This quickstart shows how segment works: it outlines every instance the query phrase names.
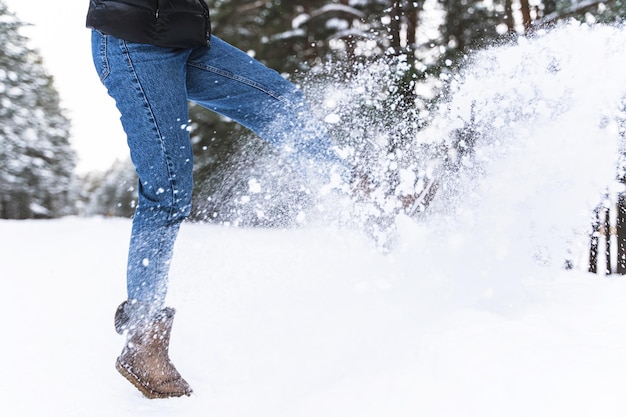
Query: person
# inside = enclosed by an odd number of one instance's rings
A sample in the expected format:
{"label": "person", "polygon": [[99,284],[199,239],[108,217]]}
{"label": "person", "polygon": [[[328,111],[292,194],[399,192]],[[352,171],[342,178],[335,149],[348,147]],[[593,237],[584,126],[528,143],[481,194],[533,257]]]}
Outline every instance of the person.
{"label": "person", "polygon": [[293,157],[305,170],[324,176],[336,172],[345,179],[348,164],[340,158],[323,128],[313,118],[301,91],[278,73],[212,34],[209,9],[203,0],[90,0],[86,23],[92,34],[92,56],[97,73],[119,110],[132,161],[138,175],[138,204],[133,218],[127,265],[127,299],[115,311],[115,330],[126,335],[126,342],[116,362],[116,369],[148,398],[163,398],[190,395],[193,391],[169,358],[168,348],[175,309],[165,306],[169,268],[177,235],[182,221],[191,213],[193,159],[189,131],[185,128],[188,122],[188,100],[236,121]]}

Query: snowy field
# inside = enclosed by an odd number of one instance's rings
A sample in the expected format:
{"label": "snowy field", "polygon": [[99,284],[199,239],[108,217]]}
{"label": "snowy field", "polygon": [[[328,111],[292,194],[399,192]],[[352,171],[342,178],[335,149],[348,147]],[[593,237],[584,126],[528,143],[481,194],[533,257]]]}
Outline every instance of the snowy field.
{"label": "snowy field", "polygon": [[[553,268],[523,271],[499,271],[494,275],[502,281],[517,280],[515,294],[508,294],[506,307],[476,301],[472,296],[455,292],[455,280],[482,291],[484,283],[472,270],[457,276],[437,277],[412,262],[416,255],[408,251],[382,256],[357,234],[324,230],[240,230],[189,224],[183,227],[173,271],[170,304],[178,308],[170,356],[195,390],[191,398],[167,400],[147,400],[118,374],[113,365],[124,341],[112,329],[114,307],[123,299],[125,243],[130,225],[128,221],[68,218],[54,221],[0,221],[3,278],[0,305],[4,325],[0,354],[0,411],[7,416],[318,416],[623,416],[626,409],[626,281]],[[441,253],[439,262],[454,262]]]}
{"label": "snowy field", "polygon": [[[170,353],[176,365],[195,390],[191,398],[148,401],[113,369],[124,341],[113,330],[113,311],[125,297],[124,269],[130,222],[122,219],[77,218],[43,221],[0,221],[0,313],[3,319],[0,353],[0,414],[8,416],[170,417],[175,416],[266,417],[486,417],[625,416],[626,405],[626,279],[584,273],[591,213],[607,186],[613,187],[619,143],[620,100],[626,95],[626,35],[619,29],[573,25],[526,41],[477,54],[459,78],[451,81],[451,93],[420,140],[447,137],[460,121],[474,120],[479,135],[474,161],[456,178],[444,178],[443,188],[420,223],[398,218],[399,239],[395,248],[384,256],[357,229],[312,225],[296,229],[241,229],[199,224],[183,224],[172,267],[169,305],[177,308]],[[574,260],[575,270],[563,270],[565,259]]]}

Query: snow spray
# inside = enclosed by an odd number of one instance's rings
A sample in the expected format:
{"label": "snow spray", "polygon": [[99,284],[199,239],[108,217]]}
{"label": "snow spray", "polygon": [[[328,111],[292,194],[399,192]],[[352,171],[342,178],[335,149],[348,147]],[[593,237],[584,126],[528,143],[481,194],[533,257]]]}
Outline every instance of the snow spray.
{"label": "snow spray", "polygon": [[522,256],[532,254],[548,260],[562,261],[573,233],[588,230],[591,210],[600,202],[602,192],[615,182],[622,114],[622,101],[626,92],[625,56],[626,35],[623,31],[609,27],[571,24],[564,27],[539,34],[531,39],[521,38],[514,44],[480,52],[469,59],[469,64],[452,83],[449,100],[441,104],[431,126],[420,133],[427,141],[437,137],[449,138],[454,130],[470,119],[477,138],[473,160],[469,161],[453,199],[445,202],[453,210],[458,223],[455,227],[476,238],[492,257]]}
{"label": "snow spray", "polygon": [[[617,161],[621,151],[626,87],[626,31],[614,26],[581,24],[572,22],[476,52],[465,58],[457,72],[448,79],[436,106],[423,109],[408,108],[390,99],[408,64],[402,60],[362,64],[351,74],[332,66],[326,74],[313,74],[301,84],[318,119],[323,120],[341,155],[378,181],[371,197],[382,199],[411,186],[422,177],[436,175],[441,185],[433,202],[418,219],[399,218],[395,225],[400,237],[391,253],[407,262],[407,273],[419,276],[442,276],[459,281],[459,289],[480,297],[508,291],[528,265],[560,267],[586,251],[594,208],[600,203],[607,188],[616,187]],[[347,202],[316,200],[309,206],[309,190],[287,173],[282,162],[277,165],[275,153],[264,159],[254,150],[256,171],[248,178],[248,192],[238,197],[246,213],[252,211],[257,217],[274,218],[288,212],[299,226],[318,223],[362,227],[363,207]],[[367,212],[367,216],[385,215],[384,204],[377,204],[377,212]],[[274,211],[262,206],[271,202]]]}
{"label": "snow spray", "polygon": [[[449,254],[449,276],[458,276],[461,291],[490,298],[496,293],[516,293],[521,274],[528,274],[530,264],[562,268],[567,258],[576,257],[587,250],[593,211],[608,188],[616,187],[617,162],[621,147],[623,101],[626,91],[625,55],[626,33],[620,28],[571,23],[548,31],[542,31],[529,38],[520,38],[514,43],[481,51],[468,58],[467,66],[451,81],[449,93],[436,110],[431,126],[419,132],[418,142],[449,140],[455,132],[470,123],[476,140],[472,157],[462,164],[457,176],[447,175],[443,178],[445,191],[432,210],[432,221],[424,225],[427,245],[422,242],[418,246],[427,251],[435,250]],[[445,214],[435,219],[437,212]]]}
{"label": "snow spray", "polygon": [[[418,176],[428,171],[436,171],[442,185],[432,204],[418,221],[399,218],[397,225],[401,238],[395,254],[412,265],[416,276],[435,276],[458,281],[458,291],[473,299],[489,298],[505,294],[517,293],[522,274],[528,274],[529,266],[563,268],[566,261],[586,253],[593,212],[607,189],[616,187],[617,162],[621,149],[626,88],[626,32],[618,27],[598,25],[591,26],[573,22],[468,55],[458,73],[449,79],[445,92],[430,113],[427,126],[414,114],[387,107],[385,117],[375,111],[363,112],[362,101],[372,100],[369,93],[394,76],[394,69],[373,64],[348,83],[324,85],[313,98],[322,102],[320,117],[330,124],[340,125],[348,138],[357,136],[358,140],[348,141],[344,151],[379,173],[397,170],[400,184],[408,171]],[[412,140],[398,141],[394,154],[383,151],[395,137],[414,133]],[[459,142],[467,141],[468,133],[471,137],[471,152],[458,154]]]}

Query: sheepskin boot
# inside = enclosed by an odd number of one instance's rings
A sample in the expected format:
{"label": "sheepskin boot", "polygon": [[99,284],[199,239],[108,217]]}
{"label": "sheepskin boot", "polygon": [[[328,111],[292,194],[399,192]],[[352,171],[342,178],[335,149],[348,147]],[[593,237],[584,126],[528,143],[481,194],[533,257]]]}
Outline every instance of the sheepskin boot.
{"label": "sheepskin boot", "polygon": [[118,307],[115,317],[115,323],[116,331],[121,334],[127,333],[126,344],[116,362],[116,369],[143,394],[149,399],[188,396],[192,393],[190,386],[181,376],[169,358],[168,351],[171,331],[175,310],[168,307],[161,310],[149,320],[132,320],[128,313],[128,303],[124,302]]}

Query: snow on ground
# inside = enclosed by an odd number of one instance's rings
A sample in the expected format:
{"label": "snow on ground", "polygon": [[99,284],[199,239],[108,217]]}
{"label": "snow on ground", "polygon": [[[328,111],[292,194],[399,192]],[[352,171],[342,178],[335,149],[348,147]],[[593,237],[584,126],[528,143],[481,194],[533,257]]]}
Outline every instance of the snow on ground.
{"label": "snow on ground", "polygon": [[313,226],[287,230],[241,229],[198,224],[183,225],[172,267],[169,304],[177,308],[170,353],[178,368],[195,390],[191,398],[148,401],[113,369],[124,341],[113,330],[114,309],[125,297],[124,267],[130,222],[122,219],[76,218],[42,221],[0,221],[0,315],[3,319],[0,347],[0,414],[10,416],[140,416],[405,417],[623,416],[626,411],[626,280],[585,273],[583,261],[570,272],[561,268],[566,256],[584,260],[591,210],[613,179],[618,136],[617,108],[626,84],[622,61],[626,36],[617,29],[574,26],[477,56],[426,135],[443,135],[459,120],[467,120],[472,101],[479,104],[475,119],[483,141],[477,144],[477,169],[453,184],[456,190],[437,199],[419,224],[400,218],[398,246],[384,256],[357,230]]}
{"label": "snow on ground", "polygon": [[[172,275],[170,304],[178,308],[171,346],[171,357],[196,391],[190,399],[148,400],[116,373],[113,363],[124,342],[112,329],[114,307],[123,299],[125,244],[130,224],[125,220],[69,218],[51,221],[0,221],[3,284],[0,307],[4,319],[0,352],[0,409],[3,415],[20,416],[253,416],[486,416],[623,415],[626,405],[623,390],[626,385],[626,280],[605,278],[585,273],[548,268],[528,277],[506,309],[474,303],[455,295],[451,285],[412,265],[413,254],[403,251],[385,256],[375,251],[357,234],[327,230],[245,230],[188,224],[183,227]],[[468,270],[466,275],[446,278],[479,282]],[[509,270],[499,271],[499,279],[508,280]],[[447,262],[445,253],[438,260]]]}

